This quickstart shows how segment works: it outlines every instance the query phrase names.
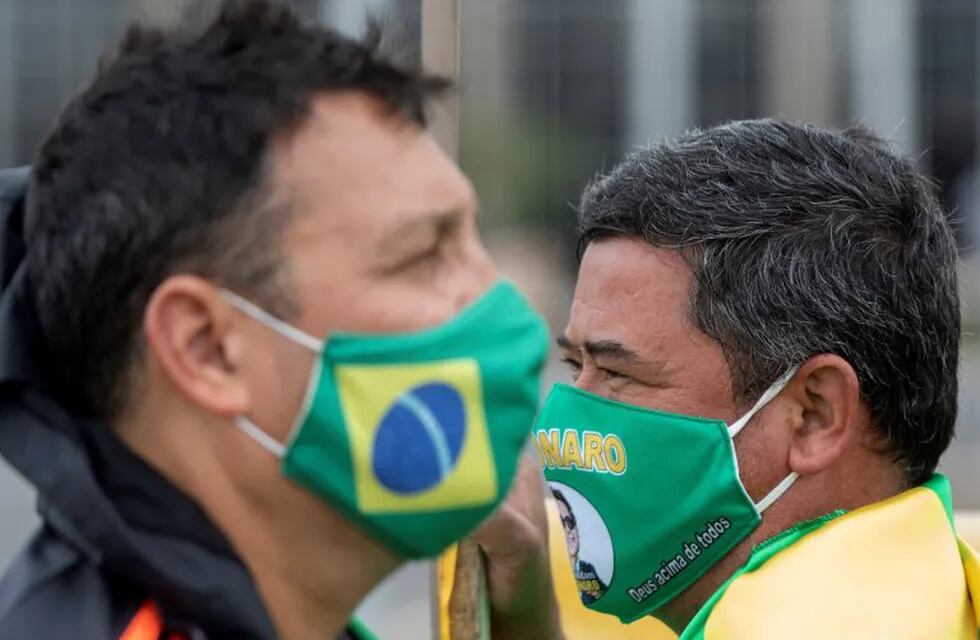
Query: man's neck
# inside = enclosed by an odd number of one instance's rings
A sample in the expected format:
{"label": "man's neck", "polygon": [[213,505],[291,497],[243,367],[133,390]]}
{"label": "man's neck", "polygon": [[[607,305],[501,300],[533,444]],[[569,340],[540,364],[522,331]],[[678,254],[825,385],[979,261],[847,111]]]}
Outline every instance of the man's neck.
{"label": "man's neck", "polygon": [[343,631],[360,601],[402,562],[401,558],[364,534],[322,501],[303,489],[286,481],[274,500],[258,500],[247,487],[238,486],[224,467],[225,459],[211,455],[211,447],[180,447],[181,437],[171,433],[166,442],[160,442],[154,431],[128,427],[119,431],[125,443],[201,507],[227,538],[252,575],[279,637],[285,640],[333,640]]}
{"label": "man's neck", "polygon": [[875,468],[879,473],[866,472],[863,476],[851,471],[843,474],[844,478],[861,478],[861,482],[849,482],[832,477],[824,482],[799,481],[793,500],[778,500],[766,513],[759,528],[735,547],[688,589],[656,613],[657,617],[680,636],[697,613],[728,579],[746,564],[754,547],[799,523],[842,509],[850,511],[891,497],[903,490],[903,477],[888,465],[874,465],[877,461],[871,458],[863,466],[864,470]]}
{"label": "man's neck", "polygon": [[750,537],[738,544],[699,580],[656,613],[656,617],[680,636],[700,609],[723,584],[726,580],[743,566],[747,560],[754,543],[754,538]]}
{"label": "man's neck", "polygon": [[355,609],[368,593],[399,565],[401,560],[389,551],[357,531],[345,520],[322,504],[311,505],[305,522],[295,527],[263,526],[262,522],[282,524],[284,520],[278,515],[253,511],[242,505],[233,506],[226,503],[204,505],[249,568],[280,637],[286,640],[319,640],[336,638],[350,621]]}

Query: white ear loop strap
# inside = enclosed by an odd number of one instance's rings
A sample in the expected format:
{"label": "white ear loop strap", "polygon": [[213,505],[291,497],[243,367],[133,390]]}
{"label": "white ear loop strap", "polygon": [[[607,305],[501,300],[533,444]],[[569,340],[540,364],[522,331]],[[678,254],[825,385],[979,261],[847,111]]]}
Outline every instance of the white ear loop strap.
{"label": "white ear loop strap", "polygon": [[752,417],[780,393],[785,387],[798,369],[798,367],[792,367],[769,387],[762,395],[749,411],[739,419],[728,427],[729,434],[733,439],[748,423]]}
{"label": "white ear loop strap", "polygon": [[[227,290],[221,290],[222,295],[234,306],[253,319],[267,326],[284,337],[318,354],[323,350],[324,342],[281,320],[240,296]],[[285,445],[276,440],[243,414],[235,417],[234,424],[255,442],[278,458],[282,458],[285,454]]]}
{"label": "white ear loop strap", "polygon": [[[746,426],[753,416],[777,396],[782,391],[798,370],[798,365],[790,369],[772,384],[762,395],[749,411],[741,418],[728,427],[729,435],[733,438]],[[755,508],[760,515],[784,494],[798,479],[799,475],[794,470],[781,481],[765,496],[759,502],[755,503]]]}
{"label": "white ear loop strap", "polygon": [[273,438],[245,416],[240,415],[235,417],[234,421],[235,425],[249,436],[258,444],[278,458],[282,458],[285,453],[285,446]]}
{"label": "white ear loop strap", "polygon": [[800,475],[796,472],[791,472],[754,506],[760,515],[787,491],[795,482]]}
{"label": "white ear loop strap", "polygon": [[323,341],[281,320],[237,294],[223,289],[221,294],[233,305],[241,311],[255,320],[265,325],[290,340],[319,354],[325,345]]}

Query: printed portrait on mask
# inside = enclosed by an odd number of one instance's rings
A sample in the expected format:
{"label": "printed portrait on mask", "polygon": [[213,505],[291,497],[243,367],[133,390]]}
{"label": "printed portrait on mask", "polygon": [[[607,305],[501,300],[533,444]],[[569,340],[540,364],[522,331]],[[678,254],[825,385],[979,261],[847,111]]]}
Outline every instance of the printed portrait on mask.
{"label": "printed portrait on mask", "polygon": [[557,482],[550,482],[549,485],[556,503],[573,573],[583,604],[590,604],[602,597],[613,577],[614,558],[610,535],[606,526],[598,512],[587,499],[578,492],[567,485]]}

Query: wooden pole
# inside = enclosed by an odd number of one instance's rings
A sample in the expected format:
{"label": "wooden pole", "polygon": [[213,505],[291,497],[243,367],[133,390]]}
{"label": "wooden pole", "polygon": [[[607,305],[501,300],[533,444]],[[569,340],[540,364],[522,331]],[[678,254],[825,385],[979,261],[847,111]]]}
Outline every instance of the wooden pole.
{"label": "wooden pole", "polygon": [[[487,605],[486,576],[481,549],[474,541],[467,539],[460,542],[458,546],[452,591],[449,603],[449,638],[440,638],[439,604],[437,574],[433,570],[435,620],[433,626],[435,639],[440,640],[484,640],[490,637]],[[459,0],[422,0],[421,39],[422,65],[428,72],[438,74],[457,82],[459,76]],[[459,152],[459,99],[457,91],[452,91],[432,109],[430,128],[434,136],[449,155],[456,160]]]}
{"label": "wooden pole", "polygon": [[487,640],[490,636],[485,566],[482,552],[477,543],[470,539],[464,539],[458,544],[453,587],[449,602],[449,618],[450,640]]}

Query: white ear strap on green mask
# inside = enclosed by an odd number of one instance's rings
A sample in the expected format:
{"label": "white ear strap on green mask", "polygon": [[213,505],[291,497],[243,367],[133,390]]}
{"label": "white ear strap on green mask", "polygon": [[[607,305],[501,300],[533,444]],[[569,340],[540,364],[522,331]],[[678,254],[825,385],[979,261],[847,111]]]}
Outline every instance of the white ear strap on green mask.
{"label": "white ear strap on green mask", "polygon": [[[235,307],[253,319],[268,327],[291,341],[316,353],[320,353],[324,346],[324,342],[283,321],[242,297],[228,290],[221,290],[222,295]],[[235,416],[234,424],[254,441],[279,459],[285,455],[285,445],[279,442],[259,427],[251,420],[243,415]]]}
{"label": "white ear strap on green mask", "polygon": [[791,472],[764,497],[758,502],[754,504],[759,514],[761,514],[787,491],[795,482],[800,475],[796,472]]}
{"label": "white ear strap on green mask", "polygon": [[[799,366],[794,366],[785,373],[770,386],[747,413],[728,427],[730,437],[734,438],[758,412],[776,397],[786,386],[798,370]],[[781,481],[765,496],[755,504],[756,509],[760,515],[785,493],[795,482],[799,476],[797,472],[792,472]]]}
{"label": "white ear strap on green mask", "polygon": [[253,422],[245,416],[240,415],[235,417],[234,421],[235,425],[259,445],[281,460],[285,453],[285,445],[279,442],[260,428]]}
{"label": "white ear strap on green mask", "polygon": [[323,341],[283,321],[242,297],[227,290],[221,290],[222,294],[230,303],[241,311],[255,320],[267,326],[284,337],[316,353],[320,353],[325,345]]}
{"label": "white ear strap on green mask", "polygon": [[751,418],[776,397],[785,387],[795,374],[799,367],[792,367],[771,385],[762,395],[749,411],[738,420],[728,426],[729,436],[733,438],[747,425]]}

